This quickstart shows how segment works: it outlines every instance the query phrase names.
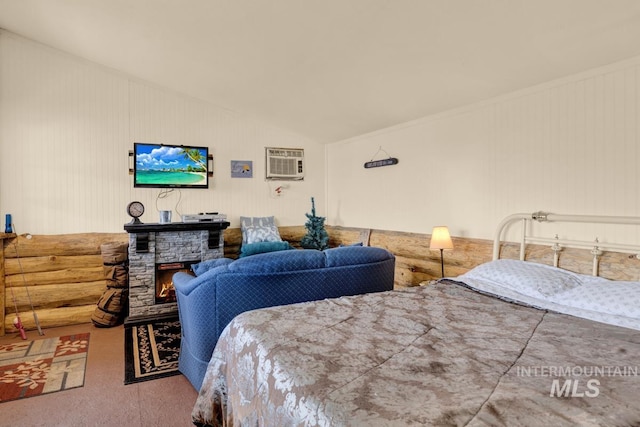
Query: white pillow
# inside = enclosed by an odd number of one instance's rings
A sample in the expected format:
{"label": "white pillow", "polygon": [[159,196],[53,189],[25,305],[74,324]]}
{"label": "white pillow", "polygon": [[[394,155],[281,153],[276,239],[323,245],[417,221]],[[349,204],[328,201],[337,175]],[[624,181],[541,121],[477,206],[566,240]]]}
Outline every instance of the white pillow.
{"label": "white pillow", "polygon": [[609,281],[603,278],[580,274],[541,264],[516,260],[501,260],[490,262],[479,266],[460,276],[456,279],[470,287],[484,293],[488,293],[509,301],[521,302],[527,305],[619,326],[640,330],[640,282]]}
{"label": "white pillow", "polygon": [[476,267],[464,275],[471,278],[486,281],[528,296],[545,299],[549,297],[582,286],[582,281],[578,274],[547,265],[526,261],[503,259],[486,263]]}
{"label": "white pillow", "polygon": [[553,302],[584,310],[600,313],[605,313],[618,316],[623,316],[631,318],[640,319],[640,283],[627,281],[611,281],[601,278],[600,282],[595,280],[586,282],[581,288],[574,289],[550,298]]}
{"label": "white pillow", "polygon": [[282,240],[275,222],[274,216],[270,216],[268,217],[240,217],[242,236],[242,245],[261,242],[269,242],[282,241]]}

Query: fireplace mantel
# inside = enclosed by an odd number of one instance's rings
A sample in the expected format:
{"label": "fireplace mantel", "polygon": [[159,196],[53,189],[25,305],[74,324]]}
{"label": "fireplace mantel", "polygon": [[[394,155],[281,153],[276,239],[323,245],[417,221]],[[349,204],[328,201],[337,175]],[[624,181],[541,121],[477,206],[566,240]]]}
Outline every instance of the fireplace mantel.
{"label": "fireplace mantel", "polygon": [[128,223],[123,226],[128,233],[137,235],[136,242],[136,251],[141,253],[149,251],[149,233],[181,232],[190,231],[208,231],[208,241],[209,249],[213,249],[219,247],[220,237],[221,232],[229,226],[230,222],[219,222],[215,222],[171,223],[162,224],[160,223]]}
{"label": "fireplace mantel", "polygon": [[178,222],[162,224],[158,223],[129,223],[124,225],[124,229],[129,233],[167,232],[173,231],[210,230],[217,231],[226,229],[231,224],[228,222],[210,222]]}

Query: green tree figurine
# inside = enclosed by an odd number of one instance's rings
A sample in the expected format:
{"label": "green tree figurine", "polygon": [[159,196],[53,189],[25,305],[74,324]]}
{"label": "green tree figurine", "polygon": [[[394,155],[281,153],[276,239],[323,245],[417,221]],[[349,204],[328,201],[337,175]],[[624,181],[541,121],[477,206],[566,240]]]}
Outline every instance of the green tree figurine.
{"label": "green tree figurine", "polygon": [[314,197],[311,198],[312,207],[311,214],[307,213],[305,214],[308,219],[304,226],[307,230],[307,234],[302,239],[300,243],[303,248],[308,249],[314,249],[323,250],[329,248],[328,244],[329,238],[324,226],[325,217],[316,216]]}

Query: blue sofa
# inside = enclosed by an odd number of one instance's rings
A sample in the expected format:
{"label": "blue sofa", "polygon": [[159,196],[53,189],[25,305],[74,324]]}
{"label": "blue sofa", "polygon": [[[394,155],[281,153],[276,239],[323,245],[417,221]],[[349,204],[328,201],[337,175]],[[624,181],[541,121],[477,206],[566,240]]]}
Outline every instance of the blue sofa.
{"label": "blue sofa", "polygon": [[395,258],[389,251],[376,247],[348,246],[321,251],[310,249],[280,251],[254,255],[233,261],[227,258],[203,262],[195,268],[197,277],[181,272],[173,276],[182,331],[179,369],[189,380],[196,390],[200,389],[208,363],[221,332],[236,315],[249,310],[366,293],[393,290]]}

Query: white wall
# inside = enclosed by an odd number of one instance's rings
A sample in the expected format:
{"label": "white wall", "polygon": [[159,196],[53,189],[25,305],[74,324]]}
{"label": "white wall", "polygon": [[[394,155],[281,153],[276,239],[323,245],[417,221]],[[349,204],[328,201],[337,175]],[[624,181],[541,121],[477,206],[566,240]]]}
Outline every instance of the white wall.
{"label": "white wall", "polygon": [[[179,200],[178,212],[187,213],[218,211],[227,214],[233,226],[238,226],[240,215],[275,215],[279,225],[303,225],[311,208],[310,197],[315,197],[319,215],[326,210],[325,181],[325,147],[302,137],[228,110],[154,86],[118,72],[63,53],[0,30],[0,211],[4,231],[4,214],[12,213],[17,233],[50,234],[123,231],[123,224],[129,221],[124,208],[131,200],[140,200],[147,208],[142,222],[158,222],[157,208],[174,210]],[[159,190],[133,188],[132,176],[128,173],[130,152],[134,141],[207,146],[214,157],[214,175],[208,190],[182,190],[158,201]],[[288,188],[278,198],[273,190],[284,182],[265,182],[264,150],[265,146],[305,148],[306,176],[303,182],[287,182]],[[230,178],[230,160],[253,160],[254,178]]]}
{"label": "white wall", "polygon": [[[424,233],[430,233],[434,225],[449,225],[452,235],[492,239],[495,227],[503,217],[513,213],[544,210],[556,213],[575,214],[640,216],[640,150],[638,146],[640,129],[640,57],[556,81],[484,102],[330,145],[327,151],[329,208],[327,221],[331,224]],[[388,157],[383,153],[373,156],[381,146],[390,156],[399,158],[399,165],[364,170],[364,161]],[[588,239],[603,238],[599,227],[581,225],[574,228],[579,235],[563,237]],[[609,226],[607,230],[623,241],[640,242],[639,232]],[[550,238],[558,231],[552,226],[548,232]]]}
{"label": "white wall", "polygon": [[[129,219],[124,210],[130,200],[140,200],[147,206],[144,222],[157,222],[156,203],[159,190],[133,189],[128,154],[135,141],[208,145],[214,156],[215,175],[209,190],[181,190],[180,213],[218,210],[227,214],[236,227],[240,215],[276,215],[281,225],[302,225],[314,195],[319,215],[327,215],[327,224],[428,233],[434,225],[447,224],[455,236],[492,238],[496,223],[510,213],[543,210],[559,213],[619,215],[640,215],[639,172],[640,97],[640,57],[467,107],[418,120],[324,147],[307,139],[231,111],[175,93],[0,30],[0,214],[12,213],[18,233],[51,234],[83,232],[118,232]],[[264,182],[264,146],[304,147],[308,174],[304,182],[291,182],[282,197],[274,197],[275,183]],[[254,179],[230,179],[230,160],[253,160]],[[364,161],[386,157],[386,153],[375,154],[380,148],[401,161],[398,165],[364,170]],[[158,201],[158,208],[175,210],[178,194]],[[601,232],[582,225],[578,231],[591,240]],[[615,232],[625,240],[640,241],[639,232]]]}

